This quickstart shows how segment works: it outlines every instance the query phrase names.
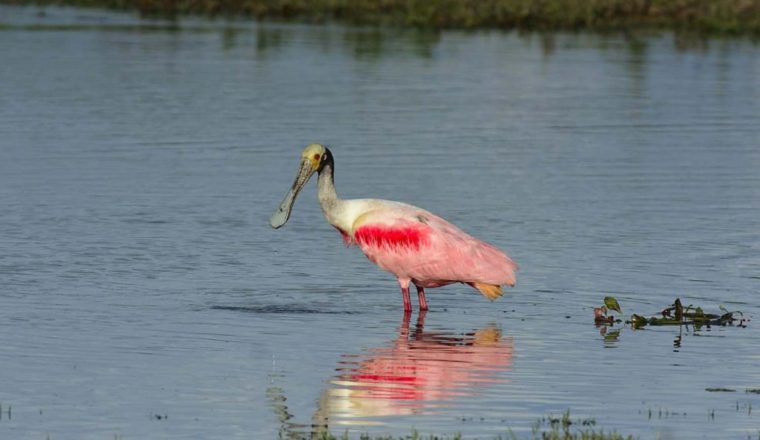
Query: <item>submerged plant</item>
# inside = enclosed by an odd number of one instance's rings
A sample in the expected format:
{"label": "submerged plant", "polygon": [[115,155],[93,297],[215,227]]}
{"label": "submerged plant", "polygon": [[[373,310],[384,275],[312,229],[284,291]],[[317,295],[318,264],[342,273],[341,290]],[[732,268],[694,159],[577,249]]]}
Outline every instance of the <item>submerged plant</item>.
{"label": "submerged plant", "polygon": [[569,410],[563,413],[560,417],[555,417],[551,416],[540,419],[533,427],[531,440],[536,440],[632,440],[634,437],[630,435],[624,436],[614,431],[606,433],[602,430],[597,431],[594,427],[596,423],[595,419],[591,418],[581,419],[572,419]]}
{"label": "submerged plant", "polygon": [[[530,436],[519,436],[510,430],[506,437],[498,436],[493,440],[628,440],[634,440],[632,435],[625,436],[614,431],[607,432],[595,429],[596,423],[594,418],[573,419],[568,409],[560,416],[548,415],[534,422]],[[355,438],[362,440],[460,440],[463,436],[458,433],[450,435],[421,435],[414,429],[410,435],[402,436],[383,435],[375,436],[368,434],[361,434],[357,437],[350,437],[347,431],[338,436],[327,432],[309,438],[313,440],[349,440]]]}

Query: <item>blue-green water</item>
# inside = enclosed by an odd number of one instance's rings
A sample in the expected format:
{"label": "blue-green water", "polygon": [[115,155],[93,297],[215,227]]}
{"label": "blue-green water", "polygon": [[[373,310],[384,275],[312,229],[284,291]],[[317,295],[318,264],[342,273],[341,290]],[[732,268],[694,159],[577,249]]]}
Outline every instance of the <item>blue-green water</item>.
{"label": "blue-green water", "polygon": [[[493,32],[431,34],[412,31],[188,19],[175,24],[98,11],[1,7],[0,16],[0,438],[22,439],[255,438],[295,437],[321,431],[403,435],[412,432],[486,438],[509,432],[527,436],[535,419],[570,409],[575,416],[596,418],[597,427],[647,438],[755,438],[760,428],[760,395],[745,392],[760,387],[760,331],[754,320],[760,310],[760,55],[755,44],[742,40],[683,41],[672,36],[522,35]],[[280,231],[269,229],[268,218],[293,180],[301,148],[311,142],[329,143],[336,158],[336,186],[343,197],[380,197],[418,204],[507,251],[521,266],[517,287],[492,304],[467,286],[455,285],[429,291],[430,312],[404,321],[397,282],[343,242],[321,216],[312,183],[299,198],[291,221]],[[591,311],[610,293],[620,300],[624,312],[654,315],[677,298],[715,312],[721,304],[750,318],[748,327],[622,329],[602,336]],[[705,388],[730,388],[735,392],[707,392]]]}

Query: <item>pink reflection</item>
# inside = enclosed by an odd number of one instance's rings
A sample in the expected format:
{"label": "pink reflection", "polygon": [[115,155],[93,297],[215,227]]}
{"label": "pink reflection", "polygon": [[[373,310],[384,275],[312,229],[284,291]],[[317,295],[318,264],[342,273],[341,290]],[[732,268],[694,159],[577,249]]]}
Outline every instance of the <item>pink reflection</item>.
{"label": "pink reflection", "polygon": [[332,387],[322,395],[319,413],[333,419],[338,418],[342,424],[352,423],[350,419],[386,416],[395,416],[420,413],[445,405],[447,401],[460,397],[477,395],[479,391],[492,385],[507,381],[500,373],[508,370],[512,363],[513,349],[513,339],[502,335],[501,330],[493,326],[460,335],[423,331],[425,314],[421,312],[414,329],[410,332],[409,323],[410,315],[405,315],[397,338],[386,346],[370,350],[360,355],[344,355],[340,362],[339,375],[331,381]]}

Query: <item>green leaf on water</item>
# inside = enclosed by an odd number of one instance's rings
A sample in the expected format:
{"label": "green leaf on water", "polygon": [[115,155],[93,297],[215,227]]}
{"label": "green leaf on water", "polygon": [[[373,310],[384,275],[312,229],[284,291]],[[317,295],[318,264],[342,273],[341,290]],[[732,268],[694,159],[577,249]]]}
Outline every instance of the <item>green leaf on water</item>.
{"label": "green leaf on water", "polygon": [[617,300],[614,297],[610,296],[606,296],[604,299],[604,303],[606,307],[610,310],[613,310],[622,313],[622,311]]}
{"label": "green leaf on water", "polygon": [[632,316],[631,314],[630,322],[633,328],[639,328],[643,327],[647,325],[648,321],[645,317],[639,315],[633,314]]}

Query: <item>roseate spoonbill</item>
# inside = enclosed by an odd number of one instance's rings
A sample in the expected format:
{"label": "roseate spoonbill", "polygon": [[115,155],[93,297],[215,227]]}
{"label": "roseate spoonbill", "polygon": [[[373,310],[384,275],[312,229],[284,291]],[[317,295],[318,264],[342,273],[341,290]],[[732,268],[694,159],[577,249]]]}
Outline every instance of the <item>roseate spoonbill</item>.
{"label": "roseate spoonbill", "polygon": [[334,184],[334,159],[330,150],[321,144],[310,144],[303,151],[299,170],[292,186],[278,208],[270,218],[270,225],[275,229],[284,225],[288,220],[297,195],[313,174],[318,171],[318,197],[321,208],[328,222],[339,231],[347,245],[357,244],[370,261],[396,276],[401,289],[405,312],[411,311],[409,287],[414,284],[417,290],[420,310],[428,310],[424,289],[438,287],[454,283],[465,283],[481,292],[486,298],[493,300],[502,295],[501,285],[515,286],[517,265],[502,251],[469,235],[445,220],[423,209],[399,202],[375,199],[361,199],[345,200],[338,198]]}

